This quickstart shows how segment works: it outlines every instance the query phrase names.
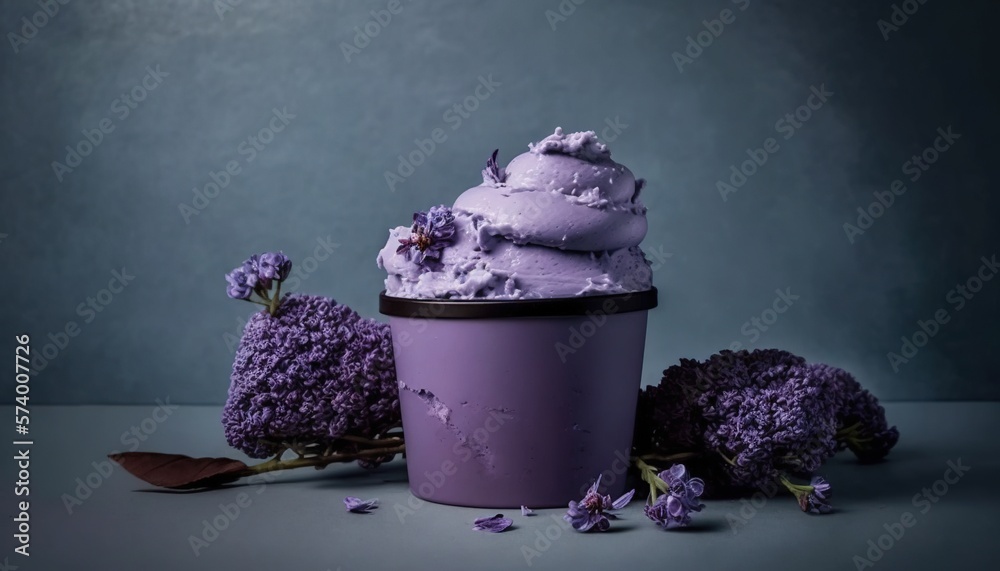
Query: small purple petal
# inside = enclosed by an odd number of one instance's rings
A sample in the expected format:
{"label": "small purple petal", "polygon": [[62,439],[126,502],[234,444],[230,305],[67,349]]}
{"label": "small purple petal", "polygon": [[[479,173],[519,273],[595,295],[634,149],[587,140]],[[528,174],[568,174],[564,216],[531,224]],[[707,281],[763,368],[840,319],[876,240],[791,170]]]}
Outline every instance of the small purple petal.
{"label": "small purple petal", "polygon": [[484,531],[494,533],[498,533],[502,532],[511,526],[513,522],[511,519],[503,517],[503,514],[497,514],[493,516],[475,519],[473,529],[477,531]]}
{"label": "small purple petal", "polygon": [[484,184],[494,186],[498,186],[504,183],[506,180],[507,175],[504,169],[500,168],[497,162],[498,149],[496,149],[488,160],[486,167],[482,172]]}
{"label": "small purple petal", "polygon": [[226,275],[226,279],[229,284],[227,288],[227,295],[234,299],[248,299],[253,291],[253,283],[250,283],[251,277],[241,268],[236,268]]}
{"label": "small purple petal", "polygon": [[607,516],[603,516],[599,518],[595,527],[598,531],[602,532],[607,531],[610,527],[610,522]]}
{"label": "small purple petal", "polygon": [[688,481],[686,486],[688,490],[692,495],[697,497],[702,495],[705,485],[703,480],[699,478],[693,478]]}
{"label": "small purple petal", "polygon": [[591,487],[588,492],[588,495],[597,493],[601,480],[603,474],[600,474],[595,481]]}
{"label": "small purple petal", "polygon": [[636,491],[633,489],[619,498],[613,502],[611,507],[615,510],[619,510],[625,507],[632,499]]}
{"label": "small purple petal", "polygon": [[813,493],[820,499],[828,499],[831,494],[831,485],[821,476],[814,476],[811,480],[810,484],[813,488]]}
{"label": "small purple petal", "polygon": [[379,500],[377,498],[368,500],[362,500],[356,497],[349,497],[344,497],[344,503],[347,510],[352,513],[369,513],[371,509],[377,508]]}
{"label": "small purple petal", "polygon": [[291,269],[292,264],[289,258],[280,252],[267,252],[259,255],[257,262],[260,276],[267,280],[273,279],[279,281],[284,281],[287,277]]}
{"label": "small purple petal", "polygon": [[523,505],[520,507],[522,516],[529,516],[534,515],[534,511],[529,508]]}
{"label": "small purple petal", "polygon": [[572,522],[572,525],[577,531],[584,532],[588,531],[597,524],[600,518],[596,513],[592,515],[584,515],[583,517],[577,518]]}

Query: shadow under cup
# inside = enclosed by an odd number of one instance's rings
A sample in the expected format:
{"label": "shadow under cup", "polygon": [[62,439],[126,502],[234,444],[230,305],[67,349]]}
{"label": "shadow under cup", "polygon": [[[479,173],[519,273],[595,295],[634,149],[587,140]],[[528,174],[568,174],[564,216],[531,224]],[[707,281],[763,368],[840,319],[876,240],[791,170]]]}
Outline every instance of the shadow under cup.
{"label": "shadow under cup", "polygon": [[657,306],[657,290],[612,295],[526,300],[444,300],[410,299],[380,295],[380,312],[389,316],[397,371],[410,491],[419,498],[449,505],[503,508],[565,506],[571,499],[579,499],[598,475],[603,474],[601,491],[616,497],[624,491],[642,368],[648,310]]}

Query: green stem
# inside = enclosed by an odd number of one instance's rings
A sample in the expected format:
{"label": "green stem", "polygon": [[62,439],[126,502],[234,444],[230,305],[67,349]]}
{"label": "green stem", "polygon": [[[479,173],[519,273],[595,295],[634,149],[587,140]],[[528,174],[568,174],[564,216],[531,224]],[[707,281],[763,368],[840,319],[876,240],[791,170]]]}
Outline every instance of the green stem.
{"label": "green stem", "polygon": [[663,480],[658,477],[659,470],[645,462],[644,457],[632,457],[633,464],[640,470],[641,479],[649,484],[650,490],[650,494],[649,503],[655,502],[659,491],[665,494],[669,492],[669,487]]}
{"label": "green stem", "polygon": [[281,285],[281,281],[278,280],[275,293],[273,297],[270,301],[269,313],[273,316],[276,312],[279,304],[280,298]]}
{"label": "green stem", "polygon": [[814,486],[807,484],[796,484],[790,481],[785,474],[779,475],[779,480],[797,499],[814,491]]}
{"label": "green stem", "polygon": [[267,291],[262,287],[258,285],[254,290],[257,295],[266,302],[271,303],[271,298],[267,295]]}
{"label": "green stem", "polygon": [[401,439],[396,447],[380,448],[365,450],[354,453],[338,453],[307,457],[299,457],[287,460],[282,460],[277,456],[265,462],[248,467],[244,474],[245,476],[265,473],[275,471],[307,467],[313,467],[321,469],[332,463],[352,461],[365,458],[399,454],[406,451]]}
{"label": "green stem", "polygon": [[401,437],[392,436],[380,439],[372,439],[349,435],[344,435],[340,437],[340,440],[353,442],[376,448],[395,446],[404,442]]}

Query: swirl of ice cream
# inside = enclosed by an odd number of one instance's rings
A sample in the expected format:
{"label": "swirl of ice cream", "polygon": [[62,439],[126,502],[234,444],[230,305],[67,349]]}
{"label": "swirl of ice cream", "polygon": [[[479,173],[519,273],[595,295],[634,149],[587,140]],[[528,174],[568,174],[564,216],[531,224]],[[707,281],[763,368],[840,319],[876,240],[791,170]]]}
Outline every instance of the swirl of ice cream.
{"label": "swirl of ice cream", "polygon": [[529,146],[529,151],[514,158],[504,169],[497,166],[495,152],[483,173],[483,183],[462,193],[453,206],[455,232],[438,260],[423,264],[415,262],[411,256],[398,253],[400,243],[418,244],[417,227],[392,229],[386,247],[379,253],[378,265],[387,271],[386,289],[389,296],[418,298],[479,298],[512,299],[604,294],[648,290],[651,286],[651,270],[639,246],[647,231],[646,210],[638,197],[645,181],[635,179],[630,170],[612,160],[608,149],[591,131],[566,134],[558,127],[553,134]]}
{"label": "swirl of ice cream", "polygon": [[611,160],[607,147],[598,141],[593,132],[565,134],[558,127],[554,134],[529,147],[530,151],[515,157],[505,169],[506,180],[501,183],[487,184],[467,190],[455,202],[455,209],[484,217],[488,222],[479,227],[481,232],[506,238],[517,244],[531,244],[580,251],[608,251],[636,246],[643,240],[647,230],[645,209],[637,197],[642,185],[627,168]]}

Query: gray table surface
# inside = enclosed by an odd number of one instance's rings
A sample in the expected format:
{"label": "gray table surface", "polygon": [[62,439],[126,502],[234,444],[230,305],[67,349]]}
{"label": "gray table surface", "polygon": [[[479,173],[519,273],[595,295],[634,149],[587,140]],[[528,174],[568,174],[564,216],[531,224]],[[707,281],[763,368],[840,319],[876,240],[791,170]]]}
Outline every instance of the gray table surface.
{"label": "gray table surface", "polygon": [[[889,419],[899,426],[903,438],[886,463],[859,466],[847,452],[831,460],[821,472],[834,484],[836,513],[825,516],[804,515],[788,495],[754,501],[710,500],[691,528],[665,533],[643,517],[641,501],[634,501],[606,535],[566,532],[556,524],[562,510],[543,510],[528,519],[509,509],[515,527],[499,535],[471,531],[471,520],[494,511],[414,503],[407,489],[404,462],[396,461],[370,473],[352,465],[287,472],[267,482],[196,493],[155,492],[116,466],[107,476],[100,475],[106,452],[140,446],[142,450],[244,458],[227,447],[219,421],[220,407],[181,406],[167,415],[153,415],[153,406],[35,407],[32,411],[30,465],[30,558],[14,554],[13,522],[9,522],[0,569],[293,569],[297,570],[428,569],[578,569],[628,567],[658,569],[871,569],[860,560],[880,539],[885,552],[871,551],[875,569],[993,569],[1000,555],[998,500],[1000,403],[888,403]],[[383,506],[371,515],[346,514],[341,500],[348,495],[379,498]],[[16,516],[18,499],[11,484],[18,474],[12,443],[6,469],[8,486],[6,513]],[[206,520],[217,520],[225,529],[195,553],[189,537],[203,535]],[[886,526],[900,521],[908,511],[914,517],[899,539],[890,538]],[[223,516],[223,506],[237,502],[242,496],[244,506],[234,518]],[[950,461],[970,467],[960,478],[948,472]],[[134,425],[145,440],[139,444],[127,434]],[[914,498],[926,489],[936,501]],[[95,489],[80,487],[89,480]]]}

